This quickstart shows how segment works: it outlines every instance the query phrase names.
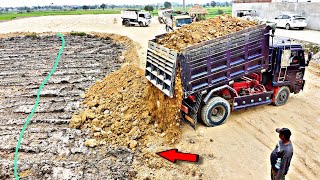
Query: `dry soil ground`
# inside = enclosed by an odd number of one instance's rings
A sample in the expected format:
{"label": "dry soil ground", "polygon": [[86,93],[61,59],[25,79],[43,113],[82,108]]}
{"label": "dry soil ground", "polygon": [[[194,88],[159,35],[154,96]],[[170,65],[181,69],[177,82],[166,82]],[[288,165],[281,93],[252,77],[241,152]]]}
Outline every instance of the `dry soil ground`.
{"label": "dry soil ground", "polygon": [[[50,79],[41,93],[41,100],[37,112],[30,123],[22,141],[19,156],[19,167],[20,177],[26,177],[30,179],[68,179],[72,178],[85,179],[127,178],[130,166],[132,162],[133,153],[127,149],[106,147],[93,150],[88,149],[84,145],[85,138],[88,134],[87,132],[68,128],[68,124],[72,114],[79,109],[82,99],[79,95],[83,94],[86,88],[93,84],[97,79],[101,79],[107,74],[120,68],[119,58],[126,48],[110,39],[101,39],[90,37],[81,37],[65,35],[67,44],[58,67],[54,76]],[[59,38],[55,35],[46,35],[35,37],[9,37],[0,39],[0,118],[0,179],[13,179],[13,154],[21,128],[33,106],[38,87],[50,70],[61,45]]]}
{"label": "dry soil ground", "polygon": [[[306,179],[315,180],[320,179],[320,141],[320,85],[320,68],[318,64],[312,63],[308,69],[305,78],[307,81],[304,91],[297,95],[291,95],[288,104],[282,107],[266,106],[258,107],[233,113],[225,124],[219,127],[209,128],[199,124],[196,131],[187,126],[183,126],[183,134],[180,143],[174,146],[181,151],[200,154],[202,163],[197,165],[181,163],[174,166],[187,169],[199,169],[196,173],[190,170],[196,179],[202,173],[202,179],[269,179],[270,175],[269,158],[269,154],[275,146],[278,140],[277,135],[273,130],[277,127],[289,127],[292,131],[292,141],[294,145],[294,155],[290,171],[288,175],[288,179]],[[45,32],[48,31],[60,32],[71,31],[84,31],[88,32],[93,31],[115,33],[127,36],[132,39],[140,45],[139,53],[141,66],[143,67],[148,40],[154,38],[155,35],[164,33],[164,26],[155,22],[149,27],[123,27],[119,24],[113,24],[114,17],[120,18],[114,15],[83,15],[79,16],[62,16],[29,18],[5,22],[0,24],[0,33],[23,31]],[[165,169],[153,170],[141,166],[139,177],[145,177],[152,173],[160,179],[164,177],[168,179],[186,179],[185,174],[181,174],[174,168],[170,170]],[[300,39],[314,39],[313,37],[319,36],[319,32],[313,32],[303,31],[304,36]],[[12,128],[7,130],[2,130],[0,132],[15,131],[15,125],[5,124],[1,127]],[[281,29],[280,32],[287,34]],[[95,174],[92,169],[91,174]]]}

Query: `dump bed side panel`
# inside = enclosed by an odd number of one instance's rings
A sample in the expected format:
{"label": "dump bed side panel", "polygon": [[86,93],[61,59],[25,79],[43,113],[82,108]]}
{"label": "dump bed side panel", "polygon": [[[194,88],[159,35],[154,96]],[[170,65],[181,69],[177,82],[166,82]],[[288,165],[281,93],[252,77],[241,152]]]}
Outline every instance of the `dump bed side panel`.
{"label": "dump bed side panel", "polygon": [[147,52],[146,71],[146,78],[154,85],[158,88],[165,94],[170,97],[173,97],[174,93],[174,89],[175,79],[177,71],[177,60],[178,54],[175,52],[156,43],[155,40],[150,40]]}
{"label": "dump bed side panel", "polygon": [[227,84],[231,81],[251,73],[258,72],[268,68],[269,35],[270,27],[265,25],[260,25],[254,27],[212,40],[206,41],[184,49],[180,57],[181,65],[181,73],[184,93],[184,97],[186,97],[197,92],[200,92],[212,88]]}

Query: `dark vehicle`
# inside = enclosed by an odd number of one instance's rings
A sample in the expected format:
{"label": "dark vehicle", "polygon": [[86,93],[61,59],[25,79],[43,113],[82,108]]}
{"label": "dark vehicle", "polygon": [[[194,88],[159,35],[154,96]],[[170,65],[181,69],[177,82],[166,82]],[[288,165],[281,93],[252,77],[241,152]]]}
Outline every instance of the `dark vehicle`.
{"label": "dark vehicle", "polygon": [[272,31],[270,26],[262,25],[254,27],[211,40],[200,43],[184,49],[179,53],[164,47],[156,43],[155,39],[149,42],[149,48],[147,53],[146,72],[146,78],[168,96],[173,98],[177,67],[180,67],[183,92],[183,100],[181,110],[182,117],[194,127],[200,118],[208,126],[215,126],[224,123],[231,111],[234,111],[264,104],[273,104],[277,106],[284,105],[288,100],[290,93],[298,93],[303,89],[305,82],[303,79],[306,67],[311,59],[311,54],[306,62],[302,46],[289,41],[276,41],[273,37],[274,31]]}

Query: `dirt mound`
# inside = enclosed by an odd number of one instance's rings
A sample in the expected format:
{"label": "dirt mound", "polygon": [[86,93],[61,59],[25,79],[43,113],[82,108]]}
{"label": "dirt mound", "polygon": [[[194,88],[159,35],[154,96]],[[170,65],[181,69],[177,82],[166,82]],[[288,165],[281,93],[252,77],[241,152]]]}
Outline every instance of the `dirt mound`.
{"label": "dirt mound", "polygon": [[[86,140],[86,145],[92,147],[102,144],[110,144],[124,146],[134,149],[140,149],[146,146],[149,142],[153,142],[155,136],[159,137],[164,137],[164,142],[176,142],[180,134],[180,126],[177,107],[180,103],[172,103],[173,99],[166,98],[161,92],[148,84],[144,76],[144,71],[132,65],[128,65],[109,75],[101,81],[96,83],[89,88],[85,95],[85,101],[83,102],[86,108],[78,114],[73,116],[70,123],[70,127],[83,129],[90,128],[93,134],[93,139]],[[162,108],[156,109],[156,105],[152,105],[153,101]],[[155,113],[160,113],[161,115],[159,119]],[[164,109],[164,106],[170,106],[172,108]]]}
{"label": "dirt mound", "polygon": [[257,25],[257,23],[252,21],[248,21],[237,18],[232,17],[229,15],[222,15],[224,16],[219,16],[206,20],[198,22],[195,22],[189,25],[184,26],[176,31],[168,33],[163,37],[158,39],[157,42],[161,44],[170,49],[175,49],[173,50],[179,51],[184,48],[194,44],[209,40],[229,34],[235,32]]}

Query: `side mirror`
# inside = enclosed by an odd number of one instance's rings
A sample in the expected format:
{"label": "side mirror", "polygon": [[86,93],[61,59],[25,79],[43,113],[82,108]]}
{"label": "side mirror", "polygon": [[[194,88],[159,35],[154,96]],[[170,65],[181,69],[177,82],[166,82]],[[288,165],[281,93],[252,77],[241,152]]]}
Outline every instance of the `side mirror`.
{"label": "side mirror", "polygon": [[308,54],[307,66],[308,64],[309,66],[309,63],[312,59],[313,53],[309,51]]}

